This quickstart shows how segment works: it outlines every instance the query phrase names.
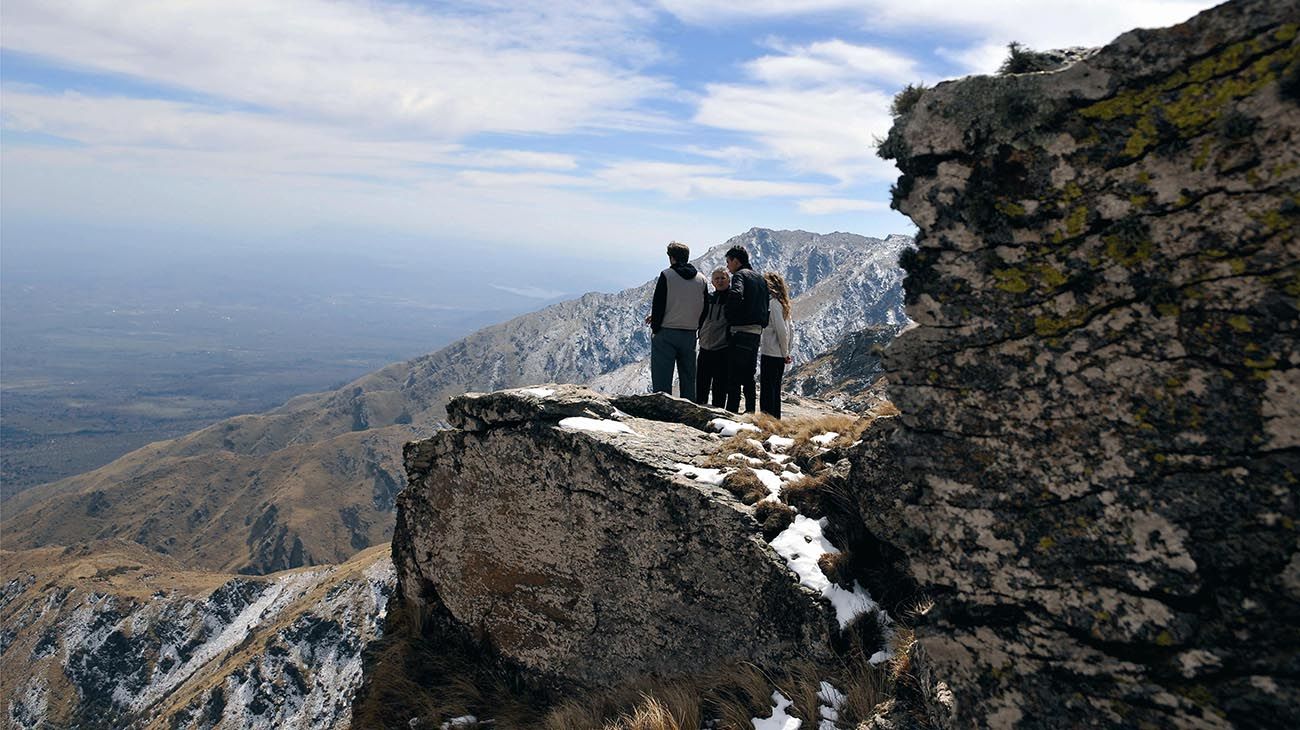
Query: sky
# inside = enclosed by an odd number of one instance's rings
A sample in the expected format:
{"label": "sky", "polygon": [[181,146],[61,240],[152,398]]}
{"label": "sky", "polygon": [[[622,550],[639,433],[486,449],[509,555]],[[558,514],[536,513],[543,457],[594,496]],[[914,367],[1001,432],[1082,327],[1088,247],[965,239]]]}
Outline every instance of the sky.
{"label": "sky", "polygon": [[[398,259],[454,251],[489,264],[497,256],[588,262],[603,268],[659,261],[668,240],[683,240],[700,251],[754,226],[883,235],[913,231],[910,221],[887,207],[895,169],[874,155],[874,141],[888,131],[890,98],[903,86],[996,71],[1010,40],[1035,48],[1102,45],[1130,28],[1173,25],[1216,3],[1199,0],[970,0],[491,0],[448,2],[377,0],[6,0],[0,12],[0,242],[5,248],[54,246],[79,231],[103,251],[145,240],[222,250],[338,248]],[[518,289],[554,290],[523,276]],[[627,283],[650,278],[639,270]]]}

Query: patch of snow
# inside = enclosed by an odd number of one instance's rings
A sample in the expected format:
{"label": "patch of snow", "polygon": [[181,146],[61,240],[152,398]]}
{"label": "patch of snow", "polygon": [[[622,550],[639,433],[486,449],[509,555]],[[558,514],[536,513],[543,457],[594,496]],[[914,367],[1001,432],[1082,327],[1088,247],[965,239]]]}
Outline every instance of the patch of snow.
{"label": "patch of snow", "polygon": [[766,449],[762,441],[754,438],[747,438],[746,441],[751,444],[760,449],[764,449],[766,452]]}
{"label": "patch of snow", "polygon": [[873,654],[869,659],[869,664],[875,666],[888,661],[892,659],[894,655],[892,651],[886,650],[882,650]]}
{"label": "patch of snow", "polygon": [[784,464],[792,458],[791,456],[784,454],[771,454],[769,457],[771,460],[779,464]]}
{"label": "patch of snow", "polygon": [[727,459],[730,460],[744,461],[751,465],[760,465],[766,463],[765,460],[738,453],[735,453],[728,455]]}
{"label": "patch of snow", "polygon": [[751,431],[762,432],[759,428],[753,424],[743,423],[724,418],[716,418],[709,421],[709,427],[718,431],[722,436],[727,437],[735,436],[742,431]]}
{"label": "patch of snow", "polygon": [[677,475],[699,482],[716,486],[720,486],[725,476],[728,472],[722,469],[698,467],[688,464],[675,464],[678,469]]}
{"label": "patch of snow", "polygon": [[819,710],[820,719],[818,730],[836,730],[836,723],[839,718],[839,710],[843,705],[847,696],[828,682],[822,681],[817,695],[820,701]]}
{"label": "patch of snow", "polygon": [[842,552],[823,535],[828,523],[827,519],[815,520],[797,514],[790,526],[771,541],[772,547],[786,562],[790,569],[798,575],[802,584],[818,592],[829,601],[835,609],[840,628],[844,628],[858,616],[875,608],[876,604],[862,587],[855,583],[851,591],[831,582],[817,564],[822,554]]}
{"label": "patch of snow", "polygon": [[823,433],[812,437],[809,439],[820,446],[826,446],[841,434],[835,431]]}
{"label": "patch of snow", "polygon": [[568,417],[558,422],[561,428],[569,430],[578,430],[614,434],[621,433],[636,434],[631,428],[620,422],[612,420],[581,417]]}
{"label": "patch of snow", "polygon": [[794,439],[780,436],[773,434],[766,440],[773,450],[780,451],[785,451],[794,445]]}
{"label": "patch of snow", "polygon": [[798,730],[802,726],[802,721],[789,715],[787,711],[792,704],[792,700],[786,698],[778,691],[773,691],[772,700],[775,706],[771,718],[752,718],[753,730]]}
{"label": "patch of snow", "polygon": [[440,725],[440,730],[450,730],[453,728],[467,727],[478,723],[477,717],[473,715],[465,715],[450,719]]}
{"label": "patch of snow", "polygon": [[259,624],[271,620],[314,585],[321,571],[305,571],[284,576],[269,584],[259,597],[247,606],[213,638],[199,646],[184,664],[173,668],[160,676],[152,676],[150,685],[130,700],[130,707],[137,712],[149,707],[177,687],[209,662],[240,645]]}
{"label": "patch of snow", "polygon": [[769,493],[768,499],[779,501],[779,495],[784,482],[781,477],[766,469],[754,469],[752,470]]}
{"label": "patch of snow", "polygon": [[525,388],[520,390],[522,392],[543,399],[551,397],[555,394],[555,390],[547,388]]}

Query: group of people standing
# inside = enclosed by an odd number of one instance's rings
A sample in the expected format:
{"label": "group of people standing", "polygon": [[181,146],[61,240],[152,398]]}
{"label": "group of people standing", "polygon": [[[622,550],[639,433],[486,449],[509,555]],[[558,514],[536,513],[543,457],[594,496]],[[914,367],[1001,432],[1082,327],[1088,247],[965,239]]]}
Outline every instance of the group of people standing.
{"label": "group of people standing", "polygon": [[755,412],[755,369],[759,369],[758,410],[780,419],[781,412],[781,382],[786,365],[790,364],[793,333],[788,285],[776,271],[760,275],[751,268],[748,251],[742,246],[734,246],[725,253],[726,265],[711,272],[712,292],[708,281],[689,261],[689,247],[674,241],[666,248],[670,266],[659,274],[646,323],[651,326],[651,388],[657,392],[670,392],[675,368],[683,398],[740,413],[742,393],[746,412]]}

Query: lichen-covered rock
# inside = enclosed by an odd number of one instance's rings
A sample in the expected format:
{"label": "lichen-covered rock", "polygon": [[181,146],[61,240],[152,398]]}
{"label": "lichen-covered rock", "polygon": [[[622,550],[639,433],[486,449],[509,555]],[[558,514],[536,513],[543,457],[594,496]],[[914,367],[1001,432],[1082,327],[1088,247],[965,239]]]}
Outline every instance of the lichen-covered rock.
{"label": "lichen-covered rock", "polygon": [[1174,28],[1129,34],[1058,72],[963,79],[930,89],[896,124],[883,148],[903,170],[894,203],[920,226],[916,254],[905,255],[907,310],[920,326],[903,334],[886,353],[890,397],[904,415],[867,437],[855,469],[872,533],[907,555],[908,574],[937,604],[917,633],[937,676],[952,687],[960,726],[1293,727],[1300,721],[1300,564],[1296,498],[1300,467],[1300,349],[1297,344],[1300,285],[1300,50],[1295,2],[1229,2]]}
{"label": "lichen-covered rock", "polygon": [[[548,386],[549,396],[534,388],[451,401],[450,414],[469,404],[493,403],[492,411],[532,417],[473,418],[478,430],[448,430],[406,447],[410,486],[401,494],[394,550],[401,596],[406,608],[447,630],[470,633],[477,643],[490,647],[510,667],[546,684],[582,687],[607,686],[649,674],[669,675],[707,671],[737,660],[776,665],[799,657],[830,659],[830,639],[838,630],[834,609],[798,581],[764,539],[750,509],[719,486],[691,478],[684,465],[718,449],[719,437],[686,425],[619,414],[614,418],[574,416],[553,420],[549,397],[570,399],[568,391]],[[583,397],[591,413],[614,413],[608,399]]]}

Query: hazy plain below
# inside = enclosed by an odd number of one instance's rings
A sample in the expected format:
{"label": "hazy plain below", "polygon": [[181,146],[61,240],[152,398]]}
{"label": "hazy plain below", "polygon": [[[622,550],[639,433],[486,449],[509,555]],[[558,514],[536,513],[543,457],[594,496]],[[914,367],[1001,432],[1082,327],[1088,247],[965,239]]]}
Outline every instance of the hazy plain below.
{"label": "hazy plain below", "polygon": [[468,246],[460,257],[418,255],[418,248],[408,245],[406,255],[372,253],[364,244],[310,248],[262,246],[169,246],[159,241],[97,246],[93,232],[54,243],[32,241],[5,231],[0,283],[0,499],[29,487],[93,469],[152,441],[178,436],[230,416],[267,410],[298,394],[334,388],[386,364],[430,352],[482,327],[581,292],[621,285],[615,277],[593,278],[586,272],[603,270],[570,261],[481,256]]}

